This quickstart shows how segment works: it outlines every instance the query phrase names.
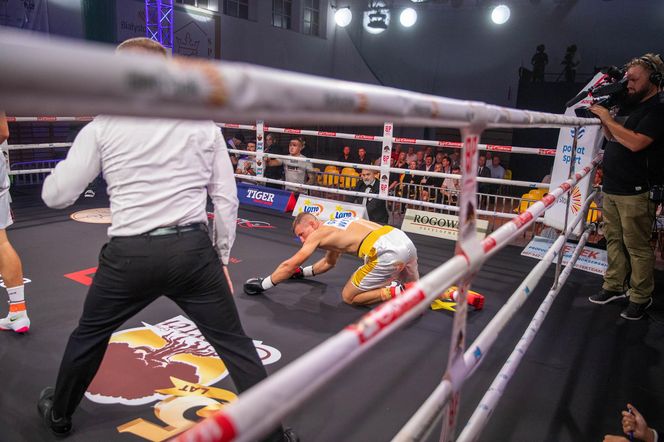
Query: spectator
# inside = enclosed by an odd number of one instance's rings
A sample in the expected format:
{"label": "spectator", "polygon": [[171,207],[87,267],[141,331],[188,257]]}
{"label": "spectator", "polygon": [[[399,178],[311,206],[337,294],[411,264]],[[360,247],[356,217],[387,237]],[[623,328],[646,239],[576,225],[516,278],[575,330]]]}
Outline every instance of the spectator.
{"label": "spectator", "polygon": [[[291,183],[306,184],[310,184],[313,177],[313,168],[312,163],[305,161],[289,160],[271,159],[269,161],[271,166],[279,165],[283,165],[285,177],[285,181]],[[301,137],[293,137],[289,143],[289,156],[299,158],[307,158],[300,153],[306,144],[305,140]],[[285,189],[297,193],[308,193],[298,187],[290,186],[286,185]]]}
{"label": "spectator", "polygon": [[[282,155],[286,154],[281,146],[278,145],[275,135],[271,134],[267,134],[265,137],[264,153],[271,154]],[[264,176],[269,179],[280,180],[284,180],[283,168],[281,164],[271,165],[269,160],[265,162]],[[274,183],[267,183],[266,186],[273,188],[282,188],[281,185]]]}
{"label": "spectator", "polygon": [[423,170],[424,166],[424,155],[425,153],[423,149],[416,151],[416,168],[419,170]]}
{"label": "spectator", "polygon": [[398,157],[402,150],[402,145],[398,143],[396,144],[394,144],[392,149],[391,154],[392,162],[396,161]]}
{"label": "spectator", "polygon": [[491,164],[489,167],[491,174],[491,178],[503,179],[505,174],[505,170],[501,163],[501,158],[497,155],[493,155]]}
{"label": "spectator", "polygon": [[[388,224],[388,214],[385,201],[377,198],[363,197],[356,197],[354,203],[365,204],[369,220],[381,224]],[[372,194],[379,194],[379,184],[374,171],[367,169],[362,169],[360,176],[361,179],[353,191]]]}
{"label": "spectator", "polygon": [[435,163],[438,164],[442,164],[442,161],[445,155],[441,152],[437,152],[435,156]]}
{"label": "spectator", "polygon": [[449,158],[450,157],[444,156],[441,163],[442,164],[442,168],[441,172],[446,173],[451,173],[451,168],[452,170],[451,163]]}
{"label": "spectator", "polygon": [[454,150],[449,156],[450,161],[451,165],[452,168],[456,167],[460,167],[460,155],[459,150]]}
{"label": "spectator", "polygon": [[366,149],[363,147],[359,147],[357,157],[355,161],[357,164],[370,165],[372,164],[372,160],[367,156]]}
{"label": "spectator", "polygon": [[577,46],[574,44],[567,48],[567,49],[562,62],[561,63],[564,67],[563,74],[564,72],[565,81],[571,83],[575,82],[576,69],[580,62],[577,52]]}
{"label": "spectator", "polygon": [[[344,146],[342,152],[337,159],[337,161],[341,162],[350,163],[356,162],[354,156],[352,155],[350,146]],[[290,147],[289,145],[289,149],[290,151]]]}
{"label": "spectator", "polygon": [[[427,155],[425,158],[425,162],[424,166],[422,170],[426,172],[433,172],[435,168],[434,161],[434,159],[432,155]],[[428,185],[428,180],[432,179],[431,178],[426,176],[423,176],[420,181],[420,184],[424,185]]]}
{"label": "spectator", "polygon": [[[491,172],[490,168],[486,166],[486,155],[479,155],[478,160],[478,169],[477,176],[485,178],[491,178]],[[491,189],[491,185],[487,183],[478,183],[478,193],[489,194]]]}
{"label": "spectator", "polygon": [[632,404],[627,404],[627,410],[623,410],[621,422],[623,433],[629,437],[629,439],[622,436],[612,435],[605,435],[603,442],[627,442],[633,440],[637,440],[647,442],[656,442],[658,439],[658,434],[656,430],[649,427],[645,419],[639,411]]}
{"label": "spectator", "polygon": [[406,159],[407,163],[410,163],[412,161],[416,161],[417,157],[416,156],[415,147],[412,145],[411,144],[408,148],[407,154],[406,155]]}
{"label": "spectator", "polygon": [[[442,185],[441,189],[443,194],[443,202],[449,204],[456,205],[458,201],[458,197],[460,190],[460,178],[445,178]],[[460,168],[457,166],[452,168],[452,174],[460,174]]]}
{"label": "spectator", "polygon": [[548,63],[548,56],[545,51],[545,44],[539,44],[536,49],[536,53],[532,56],[531,61],[533,67],[533,71],[532,82],[544,82],[544,76],[545,68]]}
{"label": "spectator", "polygon": [[[395,172],[391,172],[389,176],[389,183],[388,193],[392,194],[396,193],[395,189],[401,182],[403,174]],[[399,156],[396,163],[391,166],[395,168],[406,169],[409,167],[407,162],[405,160],[406,156],[406,152],[400,152]]]}
{"label": "spectator", "polygon": [[[240,155],[238,161],[236,172],[239,174],[255,176],[256,174],[256,157],[252,155]],[[246,150],[250,152],[256,152],[256,140],[251,140],[246,143]]]}
{"label": "spectator", "polygon": [[[239,132],[234,134],[232,138],[231,138],[226,141],[229,149],[234,149],[241,150],[245,140],[244,136]],[[229,152],[229,154],[233,168],[237,168],[238,159],[236,153]]]}

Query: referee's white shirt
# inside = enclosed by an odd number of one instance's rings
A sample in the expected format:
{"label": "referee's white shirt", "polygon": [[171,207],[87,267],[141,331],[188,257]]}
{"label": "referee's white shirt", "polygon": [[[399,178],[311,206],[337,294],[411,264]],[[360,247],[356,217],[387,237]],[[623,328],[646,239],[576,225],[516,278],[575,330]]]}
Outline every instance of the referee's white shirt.
{"label": "referee's white shirt", "polygon": [[107,233],[110,237],[139,235],[160,227],[203,223],[207,223],[206,198],[209,193],[215,207],[215,245],[223,263],[228,265],[229,253],[235,238],[238,201],[233,171],[223,136],[219,128],[211,121],[170,120],[99,116],[81,130],[70,149],[66,159],[60,162],[44,182],[42,198],[50,208],[64,208],[74,203],[90,182],[102,172],[108,185],[112,223]]}

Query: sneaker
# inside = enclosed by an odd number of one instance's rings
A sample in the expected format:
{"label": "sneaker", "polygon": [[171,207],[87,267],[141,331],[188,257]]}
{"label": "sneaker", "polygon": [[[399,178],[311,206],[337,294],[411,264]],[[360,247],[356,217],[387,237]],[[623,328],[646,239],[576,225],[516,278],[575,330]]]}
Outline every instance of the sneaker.
{"label": "sneaker", "polygon": [[89,189],[85,191],[84,196],[86,198],[91,198],[95,197],[95,191],[91,189]]}
{"label": "sneaker", "polygon": [[62,417],[58,419],[54,419],[52,409],[53,405],[54,387],[47,387],[42,390],[37,406],[38,412],[42,418],[45,426],[50,429],[53,434],[58,437],[63,437],[68,435],[71,433],[72,427],[71,420],[67,418]]}
{"label": "sneaker", "polygon": [[589,297],[589,301],[596,304],[601,304],[601,305],[609,303],[613,301],[628,298],[625,292],[611,291],[603,289],[596,294]]}
{"label": "sneaker", "polygon": [[13,331],[17,333],[25,333],[29,331],[30,325],[30,320],[25,311],[17,314],[12,315],[8,315],[7,317],[0,319],[0,331]]}
{"label": "sneaker", "polygon": [[646,303],[640,304],[635,303],[630,301],[627,308],[621,312],[620,316],[625,319],[630,320],[639,320],[643,318],[645,310],[649,308],[653,301],[651,296]]}

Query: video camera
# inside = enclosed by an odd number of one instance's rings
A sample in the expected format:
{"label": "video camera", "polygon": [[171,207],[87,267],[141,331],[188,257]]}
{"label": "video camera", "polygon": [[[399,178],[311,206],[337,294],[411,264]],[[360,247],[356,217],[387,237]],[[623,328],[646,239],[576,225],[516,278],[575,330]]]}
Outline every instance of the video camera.
{"label": "video camera", "polygon": [[[620,105],[627,92],[627,81],[624,77],[625,71],[614,66],[603,69],[601,72],[607,75],[605,82],[601,85],[583,91],[566,103],[567,108],[573,106],[582,100],[589,96],[593,98],[592,105],[596,104],[604,107],[608,109]],[[575,109],[575,113],[577,117],[586,118],[597,118],[589,109],[590,106],[583,106]]]}

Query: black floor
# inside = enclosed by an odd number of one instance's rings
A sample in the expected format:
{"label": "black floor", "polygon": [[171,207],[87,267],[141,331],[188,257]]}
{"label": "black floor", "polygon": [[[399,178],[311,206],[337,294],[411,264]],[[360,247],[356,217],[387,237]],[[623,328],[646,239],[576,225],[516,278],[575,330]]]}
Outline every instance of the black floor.
{"label": "black floor", "polygon": [[[481,440],[488,441],[600,441],[605,433],[619,433],[621,408],[629,401],[645,414],[651,425],[664,430],[664,324],[658,318],[629,323],[619,318],[620,305],[597,306],[587,302],[587,296],[599,288],[601,281],[597,276],[574,270],[508,388]],[[0,371],[3,389],[0,399],[0,442],[52,440],[42,427],[34,409],[41,387],[53,384],[68,335],[75,328],[87,287],[63,275],[95,267],[98,251],[106,239],[106,225],[78,223],[69,219],[69,214],[79,209],[108,206],[104,198],[82,200],[69,210],[56,211],[45,208],[34,190],[13,190],[17,223],[7,232],[23,261],[27,283],[26,294],[32,326],[30,333],[22,336],[7,332],[0,335]],[[346,441],[369,442],[390,440],[439,382],[446,362],[452,314],[444,311],[430,311],[414,323],[381,342],[287,419],[304,441]],[[100,403],[85,399],[74,418],[75,430],[69,441],[122,441],[163,440],[169,436],[169,427],[155,416],[155,404],[160,403],[158,412],[165,422],[178,426],[185,419],[196,420],[201,404],[215,403],[214,398],[191,399],[195,388],[181,384],[178,396],[139,400],[152,390],[174,388],[168,378],[191,379],[193,366],[208,370],[207,379],[220,377],[218,363],[203,351],[182,350],[183,339],[160,339],[143,324],[154,325],[182,314],[169,300],[160,300],[121,327],[119,340],[112,352],[113,363],[105,364],[104,376],[95,380],[96,391],[125,397],[123,404],[116,398]],[[299,247],[289,230],[290,216],[243,208],[239,215],[246,220],[270,223],[272,229],[242,222],[232,255],[236,261],[231,267],[238,307],[248,334],[281,353],[281,359],[266,366],[269,372],[277,371],[363,315],[368,309],[350,307],[341,302],[340,289],[359,262],[353,257],[342,257],[336,269],[311,281],[285,283],[270,291],[267,296],[250,298],[240,293],[242,282],[251,276],[264,276]],[[485,309],[468,315],[469,342],[477,336],[537,261],[520,256],[520,249],[510,247],[502,251],[478,273],[473,289],[487,296]],[[462,427],[516,343],[552,282],[552,268],[526,305],[500,337],[482,365],[468,381],[461,396],[460,423]],[[453,242],[412,235],[418,249],[422,275],[453,255]],[[213,384],[214,388],[235,390],[227,377]],[[658,293],[662,293],[664,275],[658,273]],[[167,342],[171,351],[155,352]]]}

